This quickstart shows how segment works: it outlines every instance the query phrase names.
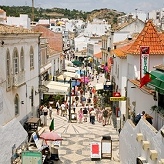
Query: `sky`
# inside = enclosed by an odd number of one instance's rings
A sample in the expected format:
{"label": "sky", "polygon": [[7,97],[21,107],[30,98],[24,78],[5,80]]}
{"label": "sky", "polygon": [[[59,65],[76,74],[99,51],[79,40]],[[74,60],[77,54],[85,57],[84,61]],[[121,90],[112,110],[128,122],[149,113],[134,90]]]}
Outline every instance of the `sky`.
{"label": "sky", "polygon": [[[150,11],[159,9],[164,8],[164,1],[162,0],[34,0],[34,6],[36,7],[47,8],[51,8],[55,7],[73,10],[73,9],[85,11],[91,11],[95,9],[99,9],[104,8],[113,9],[122,12],[129,13],[137,11],[146,12],[146,13]],[[32,0],[0,0],[0,5],[11,6],[31,6],[32,4]]]}

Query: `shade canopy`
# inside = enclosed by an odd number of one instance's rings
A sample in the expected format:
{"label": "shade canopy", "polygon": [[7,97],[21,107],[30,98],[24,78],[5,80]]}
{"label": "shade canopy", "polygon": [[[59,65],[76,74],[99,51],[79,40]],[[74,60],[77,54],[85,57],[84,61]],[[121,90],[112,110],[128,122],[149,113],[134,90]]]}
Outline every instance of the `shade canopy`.
{"label": "shade canopy", "polygon": [[43,93],[46,94],[51,94],[54,95],[52,94],[67,95],[69,92],[69,84],[65,84],[61,82],[51,81],[47,81],[45,85],[48,89],[49,88],[48,92]]}
{"label": "shade canopy", "polygon": [[150,85],[154,87],[155,87],[155,88],[158,92],[163,94],[164,92],[164,72],[163,71],[155,70],[153,71],[152,71],[149,73],[155,77],[155,78],[148,83]]}
{"label": "shade canopy", "polygon": [[83,63],[82,62],[78,60],[76,60],[72,61],[73,64],[77,66],[81,66]]}
{"label": "shade canopy", "polygon": [[46,132],[41,134],[40,137],[42,139],[49,141],[62,141],[63,140],[59,135],[59,134],[53,131],[49,132]]}

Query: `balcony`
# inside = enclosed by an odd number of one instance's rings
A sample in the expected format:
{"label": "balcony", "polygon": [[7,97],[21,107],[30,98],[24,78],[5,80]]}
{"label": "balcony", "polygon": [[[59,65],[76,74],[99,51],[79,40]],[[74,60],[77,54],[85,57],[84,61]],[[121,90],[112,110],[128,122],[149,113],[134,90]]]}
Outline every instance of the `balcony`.
{"label": "balcony", "polygon": [[18,87],[24,83],[25,81],[25,72],[23,71],[24,72],[20,72],[14,75],[13,76],[13,87]]}

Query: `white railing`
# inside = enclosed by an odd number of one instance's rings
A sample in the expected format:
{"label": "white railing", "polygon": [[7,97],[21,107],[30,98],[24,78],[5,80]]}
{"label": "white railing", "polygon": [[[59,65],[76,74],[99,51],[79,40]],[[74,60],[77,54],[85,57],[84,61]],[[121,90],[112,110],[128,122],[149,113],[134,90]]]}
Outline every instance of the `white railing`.
{"label": "white railing", "polygon": [[158,114],[157,117],[157,127],[158,129],[157,130],[161,129],[164,124],[164,116],[163,116],[160,114]]}
{"label": "white railing", "polygon": [[25,82],[25,72],[23,71],[24,72],[20,72],[17,74],[13,75],[13,85],[14,87],[18,87],[19,86]]}

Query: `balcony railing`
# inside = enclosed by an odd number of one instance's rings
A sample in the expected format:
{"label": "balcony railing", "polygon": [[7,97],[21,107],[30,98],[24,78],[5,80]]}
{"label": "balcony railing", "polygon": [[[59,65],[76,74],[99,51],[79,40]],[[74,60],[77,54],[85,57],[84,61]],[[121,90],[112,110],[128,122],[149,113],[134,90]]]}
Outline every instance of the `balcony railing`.
{"label": "balcony railing", "polygon": [[14,75],[13,76],[13,87],[17,87],[21,85],[25,82],[25,72],[23,71],[24,72],[20,72]]}

